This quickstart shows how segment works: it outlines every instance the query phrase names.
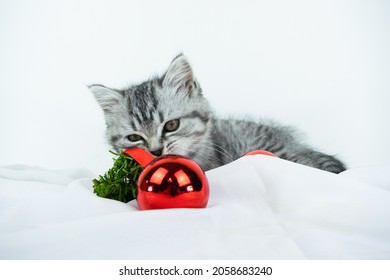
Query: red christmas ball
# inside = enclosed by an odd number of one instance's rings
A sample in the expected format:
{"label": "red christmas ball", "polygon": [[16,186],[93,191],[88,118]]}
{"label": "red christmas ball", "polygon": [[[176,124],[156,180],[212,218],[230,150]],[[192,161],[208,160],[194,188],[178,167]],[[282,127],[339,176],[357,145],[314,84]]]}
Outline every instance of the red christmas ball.
{"label": "red christmas ball", "polygon": [[165,155],[154,159],[148,152],[139,149],[128,152],[128,154],[134,157],[139,163],[145,167],[138,179],[138,190],[137,199],[138,205],[141,210],[173,208],[206,208],[209,196],[209,186],[208,181],[203,171],[200,166],[190,159],[179,155]]}
{"label": "red christmas ball", "polygon": [[180,156],[170,155],[166,155],[153,160],[144,170],[141,174],[138,180],[138,189],[137,202],[141,210],[150,209],[177,208],[205,208],[207,204],[209,196],[209,187],[207,179],[204,173],[198,165],[192,160]]}
{"label": "red christmas ball", "polygon": [[252,151],[251,151],[245,154],[244,156],[255,155],[266,155],[270,156],[277,157],[276,155],[268,151],[264,150],[254,150]]}

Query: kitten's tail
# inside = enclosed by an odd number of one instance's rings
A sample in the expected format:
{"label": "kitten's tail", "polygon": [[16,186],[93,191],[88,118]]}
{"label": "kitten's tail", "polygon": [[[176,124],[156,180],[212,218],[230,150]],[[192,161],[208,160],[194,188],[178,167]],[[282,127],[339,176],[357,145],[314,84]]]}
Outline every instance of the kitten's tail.
{"label": "kitten's tail", "polygon": [[287,158],[286,159],[294,162],[306,165],[317,168],[337,174],[342,172],[347,169],[346,165],[336,157],[312,150],[308,148],[303,149],[294,153]]}

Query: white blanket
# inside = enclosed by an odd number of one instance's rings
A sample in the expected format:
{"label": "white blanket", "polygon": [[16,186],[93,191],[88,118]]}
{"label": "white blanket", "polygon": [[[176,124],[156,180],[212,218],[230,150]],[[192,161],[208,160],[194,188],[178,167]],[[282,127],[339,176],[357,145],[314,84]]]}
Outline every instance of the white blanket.
{"label": "white blanket", "polygon": [[127,204],[98,197],[93,193],[91,180],[98,175],[86,170],[51,171],[27,166],[9,166],[0,168],[0,259],[390,259],[390,165],[349,170],[337,175],[267,156],[258,155],[244,157],[226,166],[207,172],[211,191],[208,207],[204,209],[177,209],[138,211],[136,200]]}

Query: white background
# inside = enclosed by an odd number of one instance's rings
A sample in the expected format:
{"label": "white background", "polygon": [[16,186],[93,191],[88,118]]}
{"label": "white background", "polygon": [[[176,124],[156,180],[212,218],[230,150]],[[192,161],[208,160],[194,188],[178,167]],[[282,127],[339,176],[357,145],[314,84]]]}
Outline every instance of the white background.
{"label": "white background", "polygon": [[221,116],[232,115],[272,118],[284,124],[295,126],[305,133],[308,142],[323,151],[340,155],[351,168],[389,163],[390,149],[389,113],[390,97],[390,1],[178,1],[42,1],[2,0],[0,7],[0,165],[26,164],[55,169],[83,167],[99,173],[113,165],[104,136],[105,125],[102,112],[85,86],[92,83],[100,83],[116,88],[139,82],[155,74],[161,74],[178,52],[184,52],[190,61],[206,96]]}

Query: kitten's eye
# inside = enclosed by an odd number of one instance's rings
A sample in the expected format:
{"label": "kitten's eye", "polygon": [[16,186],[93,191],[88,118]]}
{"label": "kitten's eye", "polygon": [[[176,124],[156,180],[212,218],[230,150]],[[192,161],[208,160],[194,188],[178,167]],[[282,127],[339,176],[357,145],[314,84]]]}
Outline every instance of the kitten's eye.
{"label": "kitten's eye", "polygon": [[173,119],[175,120],[171,120],[165,123],[164,127],[164,131],[167,132],[172,132],[178,129],[180,124],[180,123],[179,119]]}
{"label": "kitten's eye", "polygon": [[132,142],[136,142],[141,140],[143,139],[140,135],[136,134],[130,134],[132,135],[128,135],[127,138],[128,140]]}

